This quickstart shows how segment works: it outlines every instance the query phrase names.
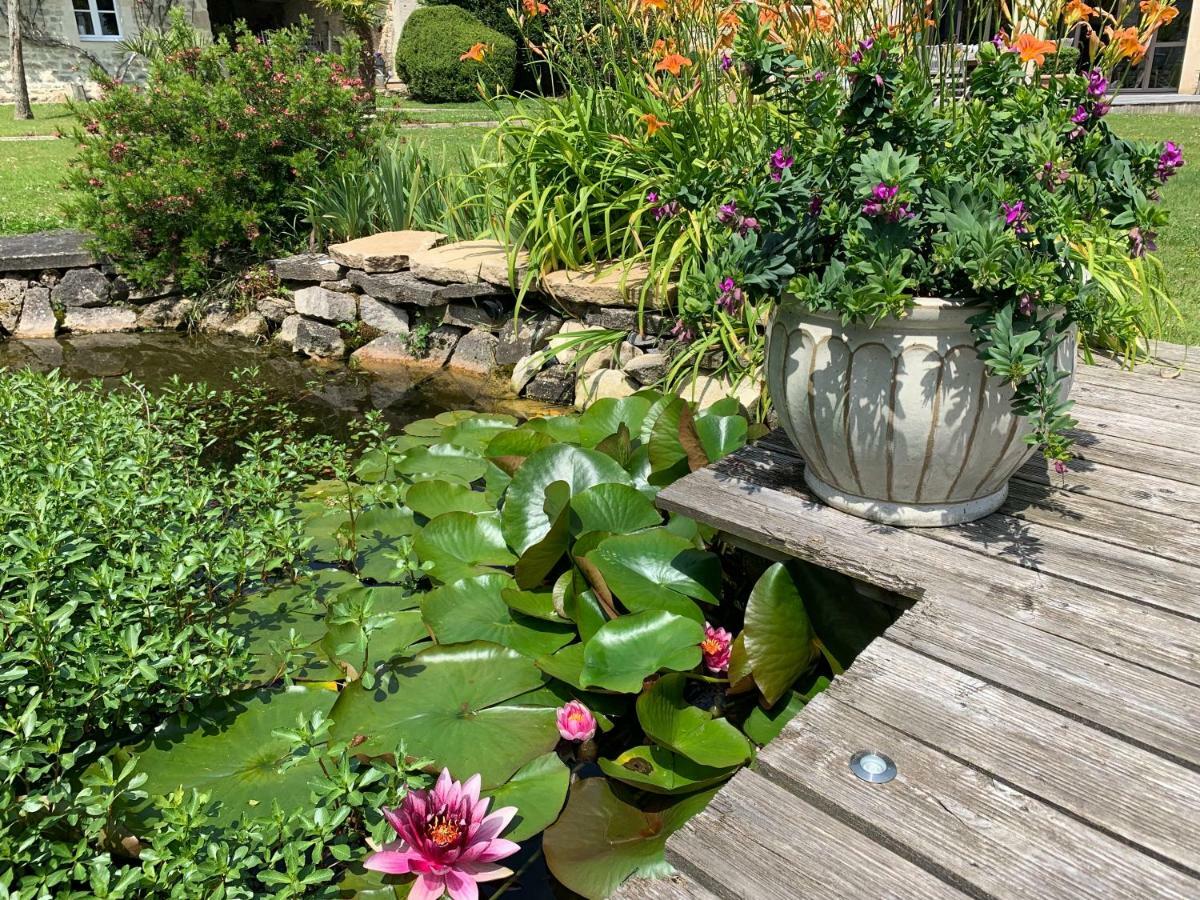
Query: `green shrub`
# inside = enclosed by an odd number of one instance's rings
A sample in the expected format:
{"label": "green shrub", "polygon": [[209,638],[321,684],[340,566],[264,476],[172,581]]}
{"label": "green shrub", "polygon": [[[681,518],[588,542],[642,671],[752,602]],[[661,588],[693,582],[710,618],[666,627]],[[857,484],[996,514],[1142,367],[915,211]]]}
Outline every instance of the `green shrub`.
{"label": "green shrub", "polygon": [[[516,45],[513,39],[486,26],[468,12],[456,6],[438,6],[417,9],[407,20],[397,48],[396,70],[415,99],[430,102],[466,101],[478,98],[480,80],[488,93],[511,92],[515,75]],[[478,42],[489,47],[482,62],[459,59]]]}
{"label": "green shrub", "polygon": [[262,41],[245,29],[234,40],[200,46],[192,28],[178,17],[166,33],[143,41],[151,72],[144,88],[103,79],[104,97],[76,110],[83,127],[77,135],[82,147],[68,178],[78,197],[70,211],[76,222],[96,235],[97,244],[135,281],[146,286],[173,276],[184,288],[203,288],[224,270],[276,253],[290,231],[289,202],[328,161],[366,143],[360,124],[367,95],[355,73],[353,47],[341,54],[315,55],[307,49],[307,30],[296,28],[269,32]]}

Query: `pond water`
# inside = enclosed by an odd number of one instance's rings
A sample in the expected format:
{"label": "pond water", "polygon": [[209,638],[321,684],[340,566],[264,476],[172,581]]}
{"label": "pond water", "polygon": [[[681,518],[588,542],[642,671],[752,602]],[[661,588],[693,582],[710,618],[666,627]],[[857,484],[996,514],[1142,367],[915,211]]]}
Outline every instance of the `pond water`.
{"label": "pond water", "polygon": [[170,333],[90,334],[58,339],[0,341],[0,368],[60,369],[65,376],[78,380],[99,379],[115,389],[127,375],[151,390],[163,387],[175,376],[186,382],[202,382],[219,391],[234,386],[233,372],[253,367],[258,370],[257,379],[277,396],[313,420],[313,428],[338,437],[344,434],[349,424],[370,410],[379,410],[395,431],[407,423],[455,408],[507,413],[522,418],[563,412],[565,408],[507,396],[507,381],[441,371],[433,372],[406,371],[377,375],[353,371],[341,363],[316,363],[270,345],[256,345],[243,338],[220,335]]}

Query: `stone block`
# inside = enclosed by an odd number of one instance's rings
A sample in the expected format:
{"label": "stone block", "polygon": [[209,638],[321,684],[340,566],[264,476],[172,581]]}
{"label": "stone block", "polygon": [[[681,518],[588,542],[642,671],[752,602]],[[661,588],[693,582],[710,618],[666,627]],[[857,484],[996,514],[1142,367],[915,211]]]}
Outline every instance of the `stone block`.
{"label": "stone block", "polygon": [[11,331],[16,338],[51,338],[55,336],[57,325],[56,318],[50,302],[50,291],[42,286],[25,290],[19,320]]}
{"label": "stone block", "polygon": [[15,329],[21,314],[24,295],[30,283],[26,280],[5,278],[0,280],[0,330],[11,334]]}
{"label": "stone block", "polygon": [[701,412],[720,400],[729,397],[735,398],[744,409],[752,411],[757,404],[763,388],[761,371],[744,378],[735,385],[726,377],[716,377],[705,374],[699,374],[688,380],[680,387],[679,395],[690,402],[695,403]]}
{"label": "stone block", "polygon": [[411,335],[387,334],[378,337],[354,352],[351,357],[352,363],[368,371],[383,372],[406,368],[429,369],[440,369],[450,357],[458,340],[458,332],[450,328],[439,328],[429,334],[425,350],[414,349],[411,345]]}
{"label": "stone block", "polygon": [[96,334],[135,331],[137,326],[137,315],[134,310],[122,307],[69,307],[66,311],[63,324],[66,329],[75,334]]}
{"label": "stone block", "polygon": [[57,230],[31,233],[9,237],[0,238],[0,272],[28,271],[44,269],[66,269],[96,265],[100,260],[84,246],[92,236],[84,232],[73,230]]}
{"label": "stone block", "polygon": [[388,334],[404,334],[409,332],[409,317],[406,311],[398,307],[380,301],[368,295],[362,295],[359,299],[359,316],[363,324],[380,332]]}
{"label": "stone block", "polygon": [[344,270],[342,266],[326,254],[320,253],[306,253],[284,258],[271,260],[268,264],[280,280],[293,281],[319,282],[341,279]]}
{"label": "stone block", "polygon": [[[567,343],[566,339],[584,332],[596,330],[578,320],[568,320],[562,324],[558,332],[548,339],[548,345],[553,349]],[[555,358],[558,363],[569,364],[573,362],[578,354],[578,350],[571,346],[561,350],[556,350]]]}
{"label": "stone block", "polygon": [[354,290],[354,286],[346,277],[338,280],[326,281],[320,282],[319,286],[324,289],[341,293],[352,293]]}
{"label": "stone block", "polygon": [[566,365],[556,364],[541,371],[529,381],[525,389],[525,396],[531,399],[549,403],[569,403],[572,399],[575,382],[575,375]]}
{"label": "stone block", "polygon": [[483,329],[491,331],[499,330],[511,315],[498,300],[483,298],[472,303],[452,302],[446,305],[442,323],[471,329]]}
{"label": "stone block", "polygon": [[499,331],[499,343],[497,351],[497,362],[501,365],[516,364],[525,357],[542,349],[546,346],[548,339],[561,329],[564,320],[548,312],[540,312],[532,315],[522,316],[518,319],[509,316]]}
{"label": "stone block", "polygon": [[94,268],[83,268],[70,270],[53,289],[51,295],[51,302],[58,306],[70,308],[74,307],[91,308],[107,306],[113,298],[112,284],[103,273]]}
{"label": "stone block", "polygon": [[534,378],[542,368],[545,361],[542,356],[537,354],[524,356],[515,363],[510,381],[510,385],[514,395],[519,395]]}
{"label": "stone block", "polygon": [[237,336],[254,339],[264,337],[268,331],[268,323],[264,316],[257,312],[251,312],[233,322],[225,329],[227,333]]}
{"label": "stone block", "polygon": [[458,342],[449,363],[449,368],[480,375],[490,375],[497,366],[496,354],[499,341],[495,334],[485,330],[477,329],[467,333]]}
{"label": "stone block", "polygon": [[296,332],[292,344],[293,350],[313,358],[324,359],[340,359],[345,353],[345,345],[340,331],[336,327],[301,317],[296,326]]}
{"label": "stone block", "polygon": [[361,270],[367,273],[395,272],[408,268],[410,259],[413,254],[429,250],[444,241],[446,236],[440,232],[407,230],[380,233],[327,247],[329,255],[348,268]]}
{"label": "stone block", "polygon": [[280,324],[279,329],[274,336],[275,340],[290,346],[294,343],[297,333],[299,324],[302,318],[299,314],[294,313],[284,318]]}
{"label": "stone block", "polygon": [[640,389],[639,385],[618,369],[604,369],[576,379],[574,402],[576,409],[583,410],[600,399],[610,398],[619,399],[633,395]]}
{"label": "stone block", "polygon": [[296,311],[303,316],[331,323],[354,321],[357,317],[357,305],[354,296],[333,291],[317,286],[311,286],[295,292],[294,301]]}
{"label": "stone block", "polygon": [[294,303],[289,300],[278,297],[268,297],[259,301],[256,307],[258,312],[270,323],[278,324],[295,312]]}
{"label": "stone block", "polygon": [[138,310],[136,323],[139,329],[154,330],[177,330],[183,326],[195,305],[192,300],[180,297],[167,297],[147,304]]}
{"label": "stone block", "polygon": [[[585,303],[603,307],[620,307],[637,308],[641,302],[642,290],[650,275],[647,264],[637,263],[627,268],[618,262],[595,269],[583,270],[560,270],[546,274],[542,280],[542,289],[559,302]],[[646,308],[665,308],[675,301],[676,285],[670,284],[664,292],[653,288],[647,292],[645,303]]]}
{"label": "stone block", "polygon": [[623,367],[624,373],[643,386],[649,386],[659,383],[666,375],[669,363],[669,358],[665,353],[653,352],[641,355],[628,361]]}
{"label": "stone block", "polygon": [[[495,285],[510,286],[508,253],[501,242],[489,240],[478,240],[451,243],[415,254],[410,258],[410,268],[415,275],[426,280],[441,283],[472,283],[485,282]],[[523,276],[529,258],[523,251],[516,260],[516,272],[518,283]]]}

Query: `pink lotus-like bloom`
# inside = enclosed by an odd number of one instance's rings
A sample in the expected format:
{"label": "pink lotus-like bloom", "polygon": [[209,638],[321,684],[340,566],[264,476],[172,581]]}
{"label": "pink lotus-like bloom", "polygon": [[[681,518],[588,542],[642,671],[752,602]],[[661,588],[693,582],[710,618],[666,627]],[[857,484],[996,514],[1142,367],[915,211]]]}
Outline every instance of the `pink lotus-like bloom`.
{"label": "pink lotus-like bloom", "polygon": [[571,700],[557,710],[556,721],[558,730],[562,738],[569,741],[585,742],[590,740],[594,737],[597,726],[596,720],[590,710],[583,704],[576,700]]}
{"label": "pink lotus-like bloom", "polygon": [[453,781],[448,769],[444,769],[433,789],[409,791],[398,809],[383,809],[382,813],[397,833],[399,840],[388,844],[365,859],[364,868],[394,875],[412,874],[418,876],[409,893],[410,900],[436,900],[446,894],[453,900],[479,900],[478,883],[508,877],[512,871],[495,863],[519,851],[519,844],[499,837],[517,812],[517,807],[506,807],[487,814],[490,799],[480,799],[481,778],[477,773],[464,783]]}
{"label": "pink lotus-like bloom", "polygon": [[728,671],[731,656],[732,634],[723,628],[716,628],[705,622],[705,639],[699,644],[702,651],[704,665],[710,671],[716,673],[723,673]]}

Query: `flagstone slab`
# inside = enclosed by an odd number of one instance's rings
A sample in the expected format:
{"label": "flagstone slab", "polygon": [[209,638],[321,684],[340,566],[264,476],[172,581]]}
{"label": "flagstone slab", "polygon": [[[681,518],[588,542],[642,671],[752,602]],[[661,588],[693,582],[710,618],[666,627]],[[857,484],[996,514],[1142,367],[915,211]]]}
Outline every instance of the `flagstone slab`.
{"label": "flagstone slab", "polygon": [[[414,254],[410,260],[410,269],[419,278],[438,283],[475,283],[484,282],[501,286],[511,286],[508,253],[502,242],[490,240],[476,240],[452,243]],[[528,255],[522,251],[516,259],[516,280],[518,284],[524,276],[528,263]]]}
{"label": "flagstone slab", "polygon": [[[560,270],[548,273],[542,279],[543,290],[559,302],[589,304],[604,307],[636,308],[640,305],[643,289],[650,277],[649,267],[642,262],[626,267],[620,263],[611,263],[598,269],[576,270]],[[674,303],[677,285],[669,283],[664,291],[653,287],[646,294],[646,307],[662,309]]]}
{"label": "flagstone slab", "polygon": [[400,271],[409,268],[411,257],[415,254],[435,247],[446,239],[446,235],[440,232],[413,230],[399,230],[379,233],[346,242],[329,245],[327,251],[332,258],[348,268],[360,270],[369,274]]}
{"label": "flagstone slab", "polygon": [[74,230],[57,230],[38,232],[0,238],[0,272],[25,271],[44,269],[65,269],[92,266],[101,261],[85,245],[93,238],[89,233]]}

